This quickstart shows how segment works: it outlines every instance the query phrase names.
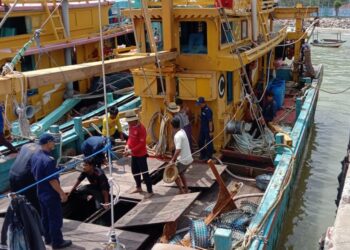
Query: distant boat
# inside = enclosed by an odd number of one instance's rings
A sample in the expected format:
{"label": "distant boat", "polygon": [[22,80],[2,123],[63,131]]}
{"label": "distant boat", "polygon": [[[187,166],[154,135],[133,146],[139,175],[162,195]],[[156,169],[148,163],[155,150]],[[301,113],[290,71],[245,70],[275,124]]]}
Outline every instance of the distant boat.
{"label": "distant boat", "polygon": [[341,40],[341,34],[340,32],[336,33],[337,39],[323,39],[319,40],[318,38],[318,34],[319,34],[317,31],[316,36],[316,40],[315,38],[311,44],[314,46],[322,47],[326,47],[339,48],[342,44],[346,42],[345,40]]}

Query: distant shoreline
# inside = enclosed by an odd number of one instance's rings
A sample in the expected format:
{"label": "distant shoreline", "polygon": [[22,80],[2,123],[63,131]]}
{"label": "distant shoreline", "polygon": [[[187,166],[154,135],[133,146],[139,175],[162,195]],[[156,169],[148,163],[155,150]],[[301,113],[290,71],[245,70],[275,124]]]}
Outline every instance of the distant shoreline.
{"label": "distant shoreline", "polygon": [[[343,17],[345,18],[337,17],[321,17],[319,22],[319,26],[316,29],[320,31],[324,30],[325,31],[333,30],[334,31],[350,31],[350,17]],[[277,20],[276,23],[279,23],[283,25],[294,25],[294,21],[290,20]],[[304,28],[306,28],[314,21],[310,19],[304,23]]]}
{"label": "distant shoreline", "polygon": [[346,30],[350,29],[350,18],[348,17],[321,17],[320,20],[320,26],[317,28],[328,29],[332,29],[332,30],[336,29],[341,31],[342,30]]}

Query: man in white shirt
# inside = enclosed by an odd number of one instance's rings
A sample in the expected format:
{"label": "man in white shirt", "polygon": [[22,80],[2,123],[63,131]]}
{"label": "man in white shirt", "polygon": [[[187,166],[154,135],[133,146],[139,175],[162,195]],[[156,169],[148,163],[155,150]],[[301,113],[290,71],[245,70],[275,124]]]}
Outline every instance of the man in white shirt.
{"label": "man in white shirt", "polygon": [[193,160],[191,153],[190,145],[185,131],[184,130],[180,128],[180,121],[176,116],[171,122],[173,128],[175,133],[174,137],[175,151],[175,152],[172,158],[171,163],[176,163],[176,167],[178,168],[179,176],[175,181],[179,188],[181,194],[187,193],[189,192],[186,180],[184,174],[186,170],[191,164]]}

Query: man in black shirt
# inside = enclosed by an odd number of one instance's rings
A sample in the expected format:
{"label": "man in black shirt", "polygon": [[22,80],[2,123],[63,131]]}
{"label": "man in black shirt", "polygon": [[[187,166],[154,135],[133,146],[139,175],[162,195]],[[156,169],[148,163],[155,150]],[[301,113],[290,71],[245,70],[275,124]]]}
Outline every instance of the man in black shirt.
{"label": "man in black shirt", "polygon": [[87,198],[89,200],[94,197],[96,206],[97,209],[101,208],[101,204],[106,210],[110,207],[109,200],[109,185],[108,180],[104,172],[99,168],[94,166],[94,161],[91,159],[86,159],[83,164],[83,171],[78,178],[70,193],[71,194],[80,184],[86,177],[90,183],[90,184],[80,187],[77,191],[80,193],[88,195]]}

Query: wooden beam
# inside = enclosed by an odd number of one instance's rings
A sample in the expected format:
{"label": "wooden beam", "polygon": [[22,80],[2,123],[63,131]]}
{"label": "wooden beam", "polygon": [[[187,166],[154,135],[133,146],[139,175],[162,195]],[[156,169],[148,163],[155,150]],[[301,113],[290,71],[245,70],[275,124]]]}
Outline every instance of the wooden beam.
{"label": "wooden beam", "polygon": [[[11,75],[12,74],[0,78],[0,94],[8,94],[12,93],[14,89],[18,90],[18,82],[25,79],[29,89],[36,88],[52,84],[63,83],[85,79],[102,75],[101,67],[102,61],[97,62],[92,62],[74,65],[51,68],[39,70],[18,73]],[[154,53],[150,53],[148,54],[139,54],[128,57],[113,59],[105,61],[105,70],[106,74],[127,70],[150,64],[156,64],[156,58]],[[158,53],[158,57],[161,62],[172,60],[176,58],[178,52],[168,52],[164,51]]]}

